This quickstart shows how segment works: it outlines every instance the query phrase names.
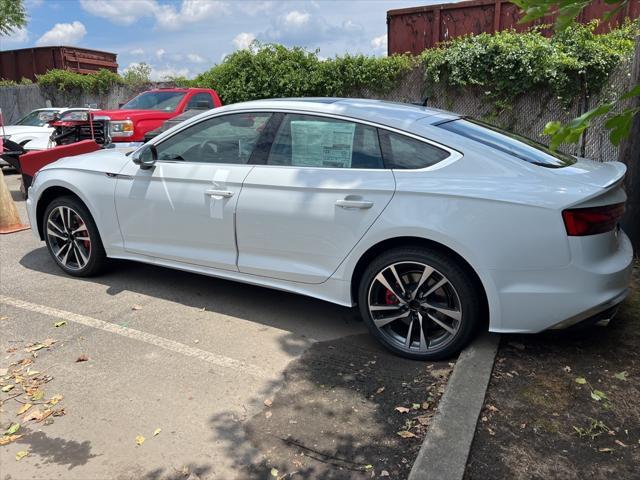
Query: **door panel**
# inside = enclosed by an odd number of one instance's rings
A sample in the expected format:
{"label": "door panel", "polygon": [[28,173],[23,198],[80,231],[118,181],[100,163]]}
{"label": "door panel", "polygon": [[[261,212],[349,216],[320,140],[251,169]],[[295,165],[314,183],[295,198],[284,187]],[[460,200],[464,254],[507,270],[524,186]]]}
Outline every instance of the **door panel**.
{"label": "door panel", "polygon": [[238,267],[241,272],[307,283],[320,283],[327,280],[388,204],[393,194],[395,186],[393,174],[388,170],[366,170],[257,166],[246,177],[237,207]]}
{"label": "door panel", "polygon": [[122,172],[116,186],[116,208],[126,250],[151,256],[229,270],[237,270],[236,263],[237,256],[234,227],[234,215],[242,183],[253,166],[247,165],[227,165],[200,163],[168,162],[158,162],[154,168],[145,171],[132,163]]}

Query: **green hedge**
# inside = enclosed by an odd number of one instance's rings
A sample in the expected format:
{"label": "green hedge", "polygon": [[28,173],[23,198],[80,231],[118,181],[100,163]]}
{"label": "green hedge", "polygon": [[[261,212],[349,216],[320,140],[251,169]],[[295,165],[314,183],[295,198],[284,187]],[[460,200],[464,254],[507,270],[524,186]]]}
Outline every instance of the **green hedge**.
{"label": "green hedge", "polygon": [[549,38],[544,37],[537,29],[520,34],[512,30],[489,34],[460,37],[444,44],[438,48],[424,51],[421,57],[425,70],[425,85],[441,82],[454,87],[478,86],[483,88],[486,95],[498,103],[505,105],[521,94],[537,90],[550,90],[567,106],[578,95],[589,95],[600,92],[612,70],[623,60],[632,56],[638,31],[636,23],[628,22],[622,27],[606,34],[594,35],[596,22],[585,25],[577,24]]}
{"label": "green hedge", "polygon": [[[347,55],[326,59],[319,58],[318,51],[309,51],[299,47],[288,48],[281,45],[253,43],[250,48],[237,51],[227,56],[222,62],[192,79],[168,78],[179,85],[215,88],[225,104],[263,98],[309,96],[349,96],[362,89],[382,95],[390,91],[403,76],[421,63],[425,71],[425,91],[433,84],[440,82],[453,87],[478,87],[499,106],[506,106],[519,95],[537,90],[551,91],[567,106],[578,95],[589,95],[600,91],[612,70],[623,60],[631,57],[638,32],[636,23],[627,22],[624,26],[607,34],[594,35],[595,23],[573,26],[549,38],[544,37],[538,29],[519,34],[512,30],[457,38],[434,49],[426,50],[420,56],[398,55],[379,57],[360,55]],[[142,64],[138,69],[126,72],[123,76],[105,70],[89,75],[81,75],[69,71],[53,70],[38,77],[38,84],[64,90],[78,89],[105,94],[116,83],[140,87],[148,79],[150,68]]]}
{"label": "green hedge", "polygon": [[240,50],[229,55],[219,64],[199,75],[191,82],[180,82],[195,86],[215,88],[225,104],[257,99],[279,97],[320,96],[344,96],[360,88],[367,88],[382,94],[390,90],[402,75],[413,68],[415,60],[409,56],[373,57],[361,55],[346,55],[328,59],[320,59],[317,51],[311,52],[299,47],[289,48],[275,44],[255,44],[249,49]]}

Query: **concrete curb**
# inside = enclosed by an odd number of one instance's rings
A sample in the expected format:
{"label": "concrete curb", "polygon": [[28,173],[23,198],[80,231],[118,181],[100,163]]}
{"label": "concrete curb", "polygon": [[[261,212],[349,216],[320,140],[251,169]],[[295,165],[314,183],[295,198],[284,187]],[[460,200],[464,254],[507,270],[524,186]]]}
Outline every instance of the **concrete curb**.
{"label": "concrete curb", "polygon": [[408,478],[410,480],[459,480],[463,478],[477,423],[483,404],[499,343],[500,336],[496,334],[486,334],[481,336],[460,354],[443,395],[439,403],[437,412],[429,429]]}

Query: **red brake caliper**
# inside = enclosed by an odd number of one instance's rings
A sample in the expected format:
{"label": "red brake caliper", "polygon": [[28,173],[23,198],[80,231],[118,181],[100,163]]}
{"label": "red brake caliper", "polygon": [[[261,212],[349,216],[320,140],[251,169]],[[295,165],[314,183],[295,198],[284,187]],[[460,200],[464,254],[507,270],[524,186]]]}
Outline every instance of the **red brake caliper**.
{"label": "red brake caliper", "polygon": [[391,305],[398,304],[399,302],[397,298],[391,291],[387,289],[385,293],[385,301],[387,305]]}

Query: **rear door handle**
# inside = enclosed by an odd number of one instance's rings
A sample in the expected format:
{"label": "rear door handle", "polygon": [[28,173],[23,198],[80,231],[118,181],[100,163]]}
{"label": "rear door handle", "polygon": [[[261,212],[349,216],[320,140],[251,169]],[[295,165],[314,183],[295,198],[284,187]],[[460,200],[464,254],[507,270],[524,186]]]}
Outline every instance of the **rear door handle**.
{"label": "rear door handle", "polygon": [[234,193],[233,191],[223,190],[206,190],[205,193],[206,195],[214,197],[215,196],[227,198],[233,197]]}
{"label": "rear door handle", "polygon": [[343,199],[336,201],[336,205],[341,208],[348,209],[367,209],[371,208],[375,203],[371,201],[361,200],[351,200]]}

